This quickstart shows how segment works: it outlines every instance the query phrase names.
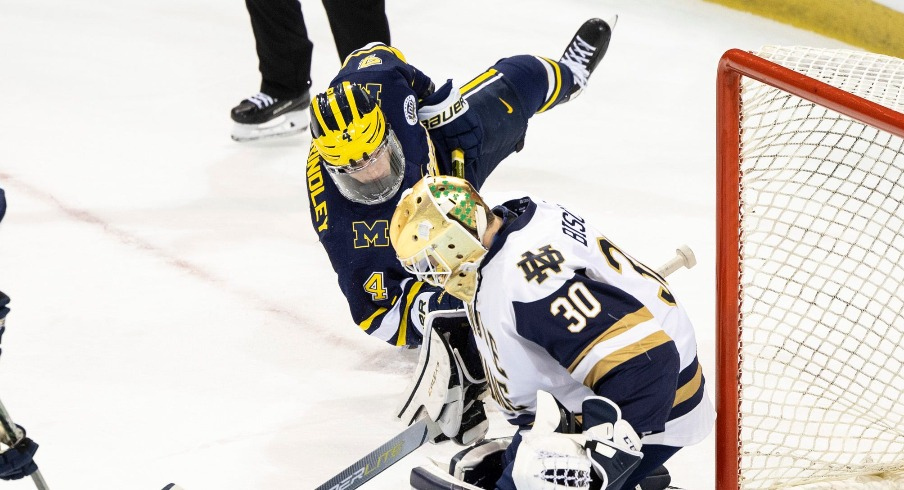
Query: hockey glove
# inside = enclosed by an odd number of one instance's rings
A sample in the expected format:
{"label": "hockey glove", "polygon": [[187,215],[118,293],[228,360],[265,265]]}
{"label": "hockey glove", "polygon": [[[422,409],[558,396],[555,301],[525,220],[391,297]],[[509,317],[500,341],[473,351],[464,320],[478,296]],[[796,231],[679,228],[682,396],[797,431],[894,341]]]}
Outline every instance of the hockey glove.
{"label": "hockey glove", "polygon": [[591,462],[584,449],[585,437],[581,434],[571,434],[556,432],[563,424],[563,409],[550,393],[538,390],[536,416],[532,430],[522,433],[522,440],[516,452],[512,474],[515,487],[520,490],[589,490],[592,479]]}
{"label": "hockey glove", "polygon": [[[465,166],[473,165],[480,158],[480,146],[483,139],[483,132],[476,111],[470,110],[466,99],[462,97],[460,92],[449,79],[444,85],[440,87],[432,94],[424,99],[418,109],[418,118],[430,133],[431,138],[438,142],[438,151],[447,151],[450,155],[444,155],[439,159],[442,163],[450,160],[452,151],[458,149],[464,153],[464,160]],[[465,175],[457,175],[464,179]]]}
{"label": "hockey glove", "polygon": [[[10,310],[9,311],[8,304],[10,299],[7,295],[0,291],[0,342],[2,342],[2,336],[5,330],[5,319]],[[2,353],[2,349],[0,349],[0,353]]]}
{"label": "hockey glove", "polygon": [[[25,436],[14,446],[7,449],[0,454],[0,479],[5,480],[17,480],[30,475],[39,469],[33,459],[39,445]],[[18,427],[24,432],[24,428]]]}
{"label": "hockey glove", "polygon": [[0,325],[2,325],[5,318],[9,311],[8,305],[10,301],[9,297],[0,290]]}
{"label": "hockey glove", "polygon": [[481,399],[485,392],[486,383],[481,366],[468,366],[459,350],[467,346],[454,344],[470,336],[469,328],[459,323],[445,332],[435,325],[437,319],[461,318],[463,311],[437,311],[429,313],[426,325],[426,337],[422,345],[413,379],[406,391],[407,395],[397,416],[408,425],[425,416],[436,424],[445,438],[451,438],[458,444],[469,445],[482,439],[486,432],[488,424]]}
{"label": "hockey glove", "polygon": [[618,490],[639,464],[643,456],[641,449],[642,445],[639,437],[629,423],[621,417],[621,411],[615,403],[602,396],[586,397],[582,404],[584,432],[586,439],[584,447],[596,474],[602,481],[602,490]]}

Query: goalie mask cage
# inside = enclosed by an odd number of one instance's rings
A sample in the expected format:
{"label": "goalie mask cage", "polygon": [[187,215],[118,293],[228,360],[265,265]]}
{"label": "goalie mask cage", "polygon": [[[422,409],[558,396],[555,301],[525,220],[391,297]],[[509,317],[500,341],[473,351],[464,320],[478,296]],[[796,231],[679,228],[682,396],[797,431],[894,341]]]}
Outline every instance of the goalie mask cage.
{"label": "goalie mask cage", "polygon": [[717,490],[788,488],[904,488],[904,252],[904,60],[862,52],[794,47],[765,47],[757,54],[728,50],[719,63],[717,95],[717,409]]}

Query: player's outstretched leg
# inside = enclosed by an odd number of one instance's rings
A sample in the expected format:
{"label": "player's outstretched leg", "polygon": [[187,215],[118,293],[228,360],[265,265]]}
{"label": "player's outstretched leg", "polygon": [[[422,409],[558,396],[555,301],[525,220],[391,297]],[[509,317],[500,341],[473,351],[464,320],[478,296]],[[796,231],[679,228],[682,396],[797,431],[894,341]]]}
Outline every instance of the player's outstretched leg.
{"label": "player's outstretched leg", "polygon": [[558,62],[569,67],[573,74],[575,83],[562,102],[570,100],[578,96],[586,86],[591,75],[607,51],[613,30],[617,21],[617,15],[607,20],[596,18],[587,20],[578,30]]}

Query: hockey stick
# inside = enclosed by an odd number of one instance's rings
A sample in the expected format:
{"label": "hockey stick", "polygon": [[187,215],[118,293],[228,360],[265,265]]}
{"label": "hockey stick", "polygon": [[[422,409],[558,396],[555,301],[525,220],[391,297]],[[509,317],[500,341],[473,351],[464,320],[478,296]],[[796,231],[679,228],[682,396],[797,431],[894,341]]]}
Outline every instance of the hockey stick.
{"label": "hockey stick", "polygon": [[[11,448],[17,444],[24,438],[24,434],[19,427],[15,425],[4,405],[0,401],[0,442],[2,442]],[[35,485],[38,490],[48,490],[48,486],[39,470],[36,470],[31,476]],[[5,317],[0,319],[0,337],[5,329]],[[8,298],[0,292],[7,302]],[[0,350],[1,355],[3,350]]]}
{"label": "hockey stick", "polygon": [[696,265],[696,259],[694,254],[688,245],[681,245],[676,251],[676,256],[656,269],[656,272],[663,277],[667,277],[668,276],[677,270],[683,267],[690,269]]}
{"label": "hockey stick", "polygon": [[[8,412],[0,401],[0,430],[2,438],[2,442],[11,448],[17,444],[25,436],[22,432],[13,422]],[[31,474],[33,482],[38,490],[47,490],[49,489],[39,469]]]}
{"label": "hockey stick", "polygon": [[406,429],[326,482],[316,488],[316,490],[351,490],[359,487],[369,480],[406,456],[424,444],[431,436],[431,428],[432,422],[427,418],[423,418]]}

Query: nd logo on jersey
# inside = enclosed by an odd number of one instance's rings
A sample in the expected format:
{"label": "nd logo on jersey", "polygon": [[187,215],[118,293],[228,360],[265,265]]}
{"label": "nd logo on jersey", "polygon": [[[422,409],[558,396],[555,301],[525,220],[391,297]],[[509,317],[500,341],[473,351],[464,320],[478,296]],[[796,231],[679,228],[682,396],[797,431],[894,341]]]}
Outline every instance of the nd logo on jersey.
{"label": "nd logo on jersey", "polygon": [[353,222],[352,226],[354,233],[354,248],[381,247],[386,247],[390,246],[390,241],[388,232],[389,228],[389,220],[378,220],[372,223],[364,222]]}
{"label": "nd logo on jersey", "polygon": [[548,276],[545,271],[549,269],[557,273],[562,271],[560,265],[564,262],[564,258],[560,252],[548,245],[539,249],[538,253],[534,253],[529,251],[522,254],[523,259],[516,264],[524,271],[526,281],[536,280],[538,284],[542,283]]}

